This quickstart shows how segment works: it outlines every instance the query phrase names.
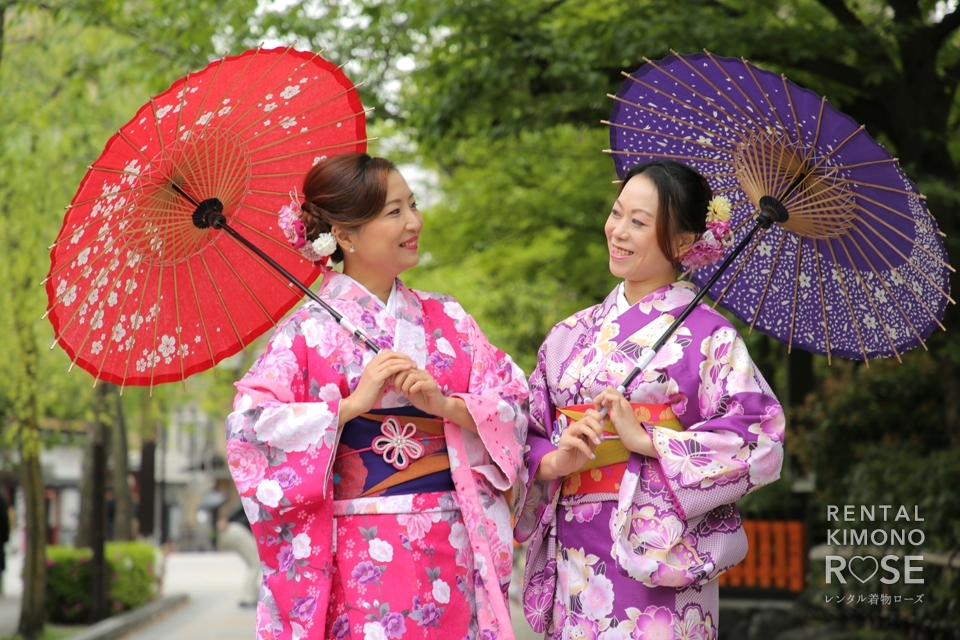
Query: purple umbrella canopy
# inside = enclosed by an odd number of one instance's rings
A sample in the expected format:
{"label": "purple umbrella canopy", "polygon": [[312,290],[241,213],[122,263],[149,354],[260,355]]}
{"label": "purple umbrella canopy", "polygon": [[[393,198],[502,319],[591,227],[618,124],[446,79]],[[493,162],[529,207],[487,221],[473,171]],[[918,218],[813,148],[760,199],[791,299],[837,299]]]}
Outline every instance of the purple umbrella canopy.
{"label": "purple umbrella canopy", "polygon": [[[751,230],[761,196],[775,197],[789,210],[789,220],[755,236],[706,293],[744,323],[790,345],[823,355],[859,359],[896,356],[921,344],[941,323],[949,295],[949,266],[941,234],[921,195],[894,158],[859,125],[815,93],[742,60],[705,54],[675,54],[646,64],[628,77],[616,96],[610,122],[611,150],[620,176],[637,163],[670,158],[693,166],[706,177],[715,193],[730,199],[734,245]],[[719,262],[693,270],[691,279],[702,287],[718,269]]]}

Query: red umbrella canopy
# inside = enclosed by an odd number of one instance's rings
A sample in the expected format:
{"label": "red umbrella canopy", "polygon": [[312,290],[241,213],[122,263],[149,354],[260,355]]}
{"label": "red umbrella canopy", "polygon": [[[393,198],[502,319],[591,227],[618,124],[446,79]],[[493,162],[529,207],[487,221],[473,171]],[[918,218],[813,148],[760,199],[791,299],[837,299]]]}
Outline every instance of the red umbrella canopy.
{"label": "red umbrella canopy", "polygon": [[200,202],[215,198],[221,202],[226,221],[294,276],[309,285],[322,271],[289,246],[277,224],[278,213],[311,167],[332,154],[366,150],[365,115],[355,87],[337,66],[312,53],[285,48],[254,50],[216,61],[198,73],[188,75],[148,102],[108,142],[100,158],[89,168],[68,210],[53,250],[47,280],[48,312],[58,343],[78,365],[99,379],[122,385],[150,385],[179,380],[211,367],[263,334],[300,300],[302,294],[273,269],[220,229],[195,227],[192,217]]}

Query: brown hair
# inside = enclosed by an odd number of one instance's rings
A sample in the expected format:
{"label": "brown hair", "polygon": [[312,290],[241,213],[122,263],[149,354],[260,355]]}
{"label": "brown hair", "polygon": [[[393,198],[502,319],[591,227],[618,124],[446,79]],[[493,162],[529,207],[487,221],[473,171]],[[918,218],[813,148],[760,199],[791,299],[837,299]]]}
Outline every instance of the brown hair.
{"label": "brown hair", "polygon": [[[379,214],[386,202],[388,174],[397,168],[392,162],[383,158],[374,158],[367,154],[358,152],[349,152],[335,155],[315,165],[305,176],[303,186],[304,201],[301,207],[301,217],[304,223],[308,240],[314,240],[322,233],[330,233],[334,224],[348,231],[355,231]],[[339,245],[331,257],[334,262],[343,261],[343,252]]]}
{"label": "brown hair", "polygon": [[657,191],[659,204],[656,221],[658,245],[664,256],[668,258],[677,270],[680,266],[680,257],[677,252],[680,234],[691,233],[698,237],[706,231],[706,217],[709,204],[712,197],[712,190],[704,177],[690,166],[671,160],[663,160],[636,165],[627,172],[620,183],[618,196],[631,178],[641,174],[646,175],[653,183]]}

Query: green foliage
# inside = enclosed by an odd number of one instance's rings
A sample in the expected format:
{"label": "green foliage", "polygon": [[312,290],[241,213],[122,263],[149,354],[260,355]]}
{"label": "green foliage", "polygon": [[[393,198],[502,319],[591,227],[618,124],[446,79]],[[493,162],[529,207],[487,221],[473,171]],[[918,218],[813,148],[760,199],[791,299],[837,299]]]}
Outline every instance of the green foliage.
{"label": "green foliage", "polygon": [[[0,277],[7,284],[0,292],[0,348],[15,356],[18,344],[33,339],[43,345],[36,378],[45,381],[39,386],[37,401],[42,426],[51,427],[66,421],[75,424],[87,418],[94,380],[84,372],[66,373],[71,361],[61,349],[45,349],[55,341],[50,323],[42,319],[47,295],[41,284],[49,266],[48,247],[57,236],[63,213],[87,168],[98,157],[106,140],[150,98],[188,70],[203,68],[216,53],[240,53],[249,35],[247,23],[257,4],[255,0],[126,3],[109,0],[87,0],[67,3],[7,3],[0,50],[0,83],[4,98],[0,103]],[[0,423],[1,427],[24,376],[18,356],[0,360]],[[25,318],[30,335],[16,335],[11,324],[14,310]],[[3,443],[13,446],[17,433],[8,430]]]}
{"label": "green foliage", "polygon": [[[817,485],[808,522],[810,539],[814,544],[826,542],[828,530],[839,530],[834,539],[842,540],[843,530],[883,530],[892,541],[891,531],[921,530],[924,536],[906,540],[906,548],[890,551],[896,555],[942,553],[951,556],[960,550],[960,508],[953,489],[960,484],[960,457],[948,446],[947,435],[941,427],[942,393],[937,365],[929,353],[911,353],[899,365],[895,362],[875,362],[868,368],[848,363],[834,363],[833,375],[826,379],[821,395],[811,397],[793,423],[794,452],[817,473]],[[922,620],[957,620],[958,612],[953,610],[960,597],[960,582],[957,572],[925,564],[919,592],[928,594],[926,604],[903,614]],[[810,580],[814,601],[835,593],[823,580],[823,562],[814,563]],[[827,521],[827,505],[855,506],[856,521]],[[869,594],[870,585],[850,583],[846,592]],[[875,521],[861,520],[860,506],[874,507]],[[915,595],[899,581],[895,593],[904,597]],[[901,505],[905,507],[909,519],[897,518]],[[892,506],[885,519],[880,505]],[[857,552],[868,556],[877,552],[864,549]]]}
{"label": "green foliage", "polygon": [[[931,2],[886,3],[850,3],[809,0],[702,2],[698,0],[644,0],[628,3],[605,0],[475,0],[448,2],[429,0],[330,0],[321,6],[298,4],[287,10],[264,13],[253,28],[265,35],[307,41],[347,66],[351,76],[367,82],[363,99],[378,110],[376,116],[396,119],[414,130],[422,151],[439,157],[447,153],[452,140],[505,135],[565,123],[589,127],[610,112],[605,94],[615,92],[624,78],[620,74],[640,68],[644,58],[657,59],[674,50],[690,53],[706,48],[719,55],[749,58],[827,96],[887,142],[912,147],[918,128],[934,134],[939,119],[920,115],[931,109],[942,110],[955,89],[955,68],[960,54],[952,16],[937,25]],[[905,73],[905,67],[919,64],[924,68]]]}
{"label": "green foliage", "polygon": [[[914,352],[904,356],[902,364],[889,360],[872,362],[869,367],[845,361],[834,361],[829,377],[824,380],[821,391],[798,412],[793,423],[793,434],[796,439],[795,451],[809,467],[818,469],[818,497],[827,504],[841,504],[850,494],[850,474],[857,465],[872,463],[881,449],[893,450],[906,461],[929,455],[948,446],[947,434],[940,428],[942,400],[938,365],[928,352]],[[879,499],[886,498],[881,492],[873,496]]]}
{"label": "green foliage", "polygon": [[[85,548],[52,546],[47,548],[47,607],[49,621],[63,623],[85,623],[89,620],[91,601],[90,589],[92,550]],[[105,553],[107,564],[107,611],[112,615],[138,607],[154,599],[159,592],[159,581],[155,566],[156,551],[152,545],[135,542],[115,542],[106,544]]]}
{"label": "green foliage", "polygon": [[562,126],[527,132],[483,145],[463,144],[456,150],[457,161],[450,174],[440,177],[444,200],[426,211],[422,243],[426,251],[421,266],[404,276],[412,286],[454,294],[471,314],[476,316],[490,339],[510,354],[529,373],[544,336],[554,324],[571,313],[602,300],[615,283],[608,271],[603,225],[616,194],[615,175],[603,153],[603,133]]}

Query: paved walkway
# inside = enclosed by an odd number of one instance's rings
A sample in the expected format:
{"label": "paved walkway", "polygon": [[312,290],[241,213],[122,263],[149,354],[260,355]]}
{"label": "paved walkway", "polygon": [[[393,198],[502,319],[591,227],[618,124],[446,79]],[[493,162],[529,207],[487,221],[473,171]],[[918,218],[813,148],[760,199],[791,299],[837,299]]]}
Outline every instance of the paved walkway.
{"label": "paved walkway", "polygon": [[161,617],[144,628],[127,636],[125,640],[167,640],[174,637],[180,640],[217,640],[250,639],[254,637],[255,613],[252,608],[239,608],[238,603],[247,568],[240,555],[228,552],[184,553],[175,552],[166,556],[163,594],[186,593],[189,597],[189,602],[168,615]]}

